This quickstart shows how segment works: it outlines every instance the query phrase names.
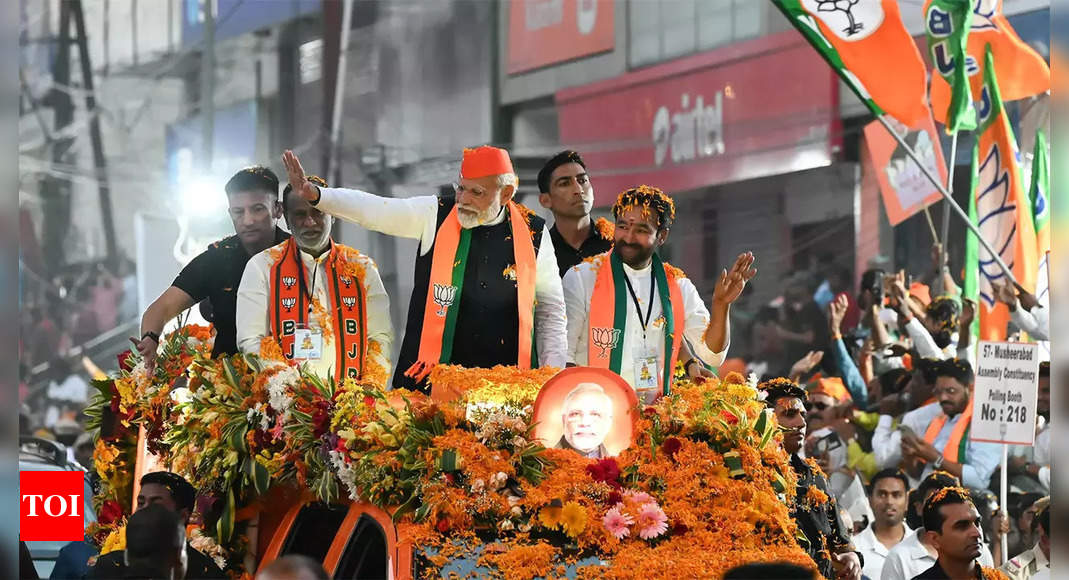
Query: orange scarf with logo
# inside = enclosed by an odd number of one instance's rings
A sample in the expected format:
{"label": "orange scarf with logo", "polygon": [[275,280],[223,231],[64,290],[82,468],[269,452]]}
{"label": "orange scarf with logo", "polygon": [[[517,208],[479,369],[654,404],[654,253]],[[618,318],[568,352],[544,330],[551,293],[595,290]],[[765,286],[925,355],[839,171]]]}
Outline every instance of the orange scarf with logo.
{"label": "orange scarf with logo", "polygon": [[361,378],[366,366],[368,339],[367,333],[366,296],[364,285],[363,268],[355,259],[360,254],[355,250],[332,242],[326,265],[327,278],[325,282],[328,298],[326,309],[313,300],[296,242],[291,238],[284,243],[283,254],[271,265],[269,276],[269,330],[287,358],[293,359],[295,330],[300,325],[309,323],[310,310],[313,317],[319,309],[329,321],[329,328],[322,328],[328,324],[326,320],[312,320],[324,334],[324,349],[332,340],[335,350],[335,380],[340,382],[346,378]]}
{"label": "orange scarf with logo", "polygon": [[[943,451],[944,460],[961,464],[965,464],[968,442],[968,434],[971,423],[971,418],[973,410],[973,403],[970,397],[970,400],[951,433],[950,437]],[[928,444],[932,445],[949,419],[945,413],[940,413],[929,425],[923,438]]]}
{"label": "orange scarf with logo", "polygon": [[[428,376],[436,364],[450,362],[452,353],[455,329],[470,244],[471,230],[461,228],[455,205],[437,230],[427,293],[417,361],[404,374],[418,382]],[[533,313],[535,301],[536,255],[527,217],[514,200],[507,203],[508,217],[511,226],[517,285],[519,328],[517,366],[522,369],[531,369],[533,340]]]}

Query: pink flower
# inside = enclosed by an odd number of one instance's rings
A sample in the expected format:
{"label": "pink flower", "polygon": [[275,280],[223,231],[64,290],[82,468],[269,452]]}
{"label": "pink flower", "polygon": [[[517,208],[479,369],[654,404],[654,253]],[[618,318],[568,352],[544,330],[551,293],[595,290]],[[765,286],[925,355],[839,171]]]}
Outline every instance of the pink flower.
{"label": "pink flower", "polygon": [[646,503],[640,507],[638,516],[637,525],[640,537],[647,540],[658,537],[667,531],[667,517],[663,510],[655,503]]}
{"label": "pink flower", "polygon": [[628,526],[633,523],[633,519],[629,515],[622,513],[617,506],[607,511],[603,519],[603,525],[612,535],[618,539],[622,539],[628,536],[630,531]]}
{"label": "pink flower", "polygon": [[630,490],[624,491],[624,497],[634,504],[641,505],[649,503],[656,505],[656,503],[652,496],[645,492]]}

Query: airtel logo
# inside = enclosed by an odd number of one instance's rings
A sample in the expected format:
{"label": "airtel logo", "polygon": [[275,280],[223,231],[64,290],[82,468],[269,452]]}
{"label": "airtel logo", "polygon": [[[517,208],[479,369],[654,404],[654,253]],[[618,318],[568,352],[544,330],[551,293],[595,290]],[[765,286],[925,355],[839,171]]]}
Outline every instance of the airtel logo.
{"label": "airtel logo", "polygon": [[697,95],[692,107],[689,93],[682,94],[679,112],[671,113],[667,106],[660,106],[653,117],[652,136],[655,148],[655,162],[657,166],[662,166],[669,155],[673,164],[693,160],[699,157],[708,157],[723,154],[725,150],[723,135],[723,92],[717,91],[713,98],[713,104],[706,105],[703,96]]}

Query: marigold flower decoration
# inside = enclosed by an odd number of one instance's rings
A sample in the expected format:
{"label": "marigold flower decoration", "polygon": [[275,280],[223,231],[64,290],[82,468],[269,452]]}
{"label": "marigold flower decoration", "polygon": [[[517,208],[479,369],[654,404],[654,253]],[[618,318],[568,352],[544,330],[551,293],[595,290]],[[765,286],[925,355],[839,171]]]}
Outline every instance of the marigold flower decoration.
{"label": "marigold flower decoration", "polygon": [[560,525],[564,532],[573,539],[583,532],[586,528],[588,516],[585,508],[577,502],[572,501],[565,504],[560,513]]}
{"label": "marigold flower decoration", "polygon": [[620,507],[618,506],[608,510],[602,520],[603,525],[607,531],[617,539],[622,539],[626,537],[630,534],[630,526],[634,523],[634,519],[629,515],[622,512]]}
{"label": "marigold flower decoration", "polygon": [[667,517],[662,508],[655,503],[651,502],[642,505],[639,512],[636,523],[639,537],[648,540],[661,536],[668,530]]}

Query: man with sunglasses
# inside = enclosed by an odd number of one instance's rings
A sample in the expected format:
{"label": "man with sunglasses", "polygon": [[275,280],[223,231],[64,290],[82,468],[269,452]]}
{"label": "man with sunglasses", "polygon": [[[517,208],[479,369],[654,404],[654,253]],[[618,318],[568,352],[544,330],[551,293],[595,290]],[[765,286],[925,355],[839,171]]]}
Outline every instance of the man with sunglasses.
{"label": "man with sunglasses", "polygon": [[437,363],[487,368],[500,365],[564,367],[566,362],[566,324],[564,298],[553,245],[544,220],[513,200],[519,182],[508,153],[502,149],[486,146],[464,150],[454,197],[421,196],[401,199],[388,198],[352,189],[319,187],[307,180],[297,156],[288,150],[283,157],[292,191],[319,210],[381,233],[420,240],[407,323],[393,381],[394,388],[430,390],[425,380]]}
{"label": "man with sunglasses", "polygon": [[968,438],[968,430],[973,410],[971,399],[975,377],[971,366],[966,360],[950,359],[935,364],[935,384],[933,394],[936,401],[904,414],[897,430],[892,428],[892,417],[882,415],[873,437],[873,448],[879,450],[877,462],[881,468],[896,467],[901,463],[914,483],[935,470],[946,471],[959,478],[964,486],[975,488],[986,488],[995,469],[1000,462],[1000,445],[973,441]]}

